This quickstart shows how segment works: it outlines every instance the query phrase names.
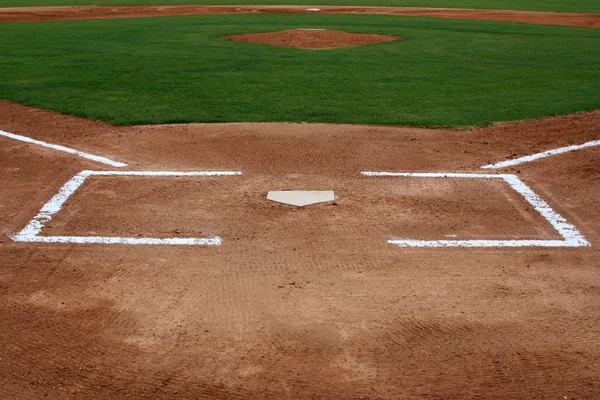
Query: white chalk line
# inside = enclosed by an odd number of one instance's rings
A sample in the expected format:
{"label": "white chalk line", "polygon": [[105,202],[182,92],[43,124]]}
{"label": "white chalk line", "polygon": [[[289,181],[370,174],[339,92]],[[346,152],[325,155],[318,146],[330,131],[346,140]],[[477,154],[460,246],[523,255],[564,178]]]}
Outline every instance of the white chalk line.
{"label": "white chalk line", "polygon": [[458,247],[471,248],[476,247],[480,248],[499,247],[583,247],[579,243],[562,240],[436,240],[417,240],[391,239],[387,243],[402,247],[438,248],[441,247]]}
{"label": "white chalk line", "polygon": [[151,176],[164,177],[173,176],[177,177],[194,176],[230,176],[241,175],[242,171],[222,171],[217,170],[213,171],[144,171],[83,171],[91,174],[89,175],[104,176],[114,176],[118,175],[125,176]]}
{"label": "white chalk line", "polygon": [[511,174],[450,173],[421,173],[399,172],[362,172],[362,176],[381,177],[410,177],[433,178],[455,178],[478,179],[503,179],[510,187],[521,195],[542,217],[548,221],[564,240],[424,240],[402,239],[389,239],[388,243],[403,247],[583,247],[591,245],[583,236],[574,225],[570,224],[567,220],[555,211],[540,197],[530,188],[516,176]]}
{"label": "white chalk line", "polygon": [[61,189],[42,207],[37,215],[18,233],[12,236],[13,240],[19,242],[52,243],[103,244],[158,245],[221,245],[222,239],[218,236],[199,238],[145,238],[90,236],[40,236],[44,227],[62,208],[64,204],[83,184],[89,176],[155,176],[159,177],[172,176],[186,177],[193,176],[232,176],[241,175],[242,171],[186,171],[182,172],[172,171],[92,171],[86,170],[77,174],[63,185]]}
{"label": "white chalk line", "polygon": [[87,244],[116,244],[139,245],[186,245],[190,246],[197,245],[204,245],[208,246],[217,245],[221,245],[222,239],[217,236],[202,238],[143,238],[121,237],[104,237],[92,236],[88,237],[78,236],[39,236],[21,237],[19,233],[12,238],[19,242],[42,243],[64,243]]}
{"label": "white chalk line", "polygon": [[0,136],[2,136],[21,141],[64,152],[84,158],[101,163],[109,165],[115,167],[127,167],[128,164],[111,160],[105,157],[95,155],[83,152],[67,147],[60,145],[53,144],[23,136],[0,130]]}
{"label": "white chalk line", "polygon": [[506,175],[498,174],[462,173],[426,173],[404,172],[375,172],[365,171],[360,174],[364,176],[389,177],[409,177],[432,178],[501,178]]}
{"label": "white chalk line", "polygon": [[600,140],[596,140],[588,142],[578,145],[574,145],[555,149],[535,154],[514,159],[487,165],[480,167],[486,169],[498,169],[530,162],[541,159],[556,155],[578,150],[590,147],[599,146],[600,144]]}
{"label": "white chalk line", "polygon": [[[14,237],[20,239],[34,237],[40,234],[43,228],[62,207],[62,206],[67,200],[84,182],[90,174],[91,171],[84,171],[77,174],[63,185],[59,192],[52,197],[41,209],[37,215],[32,219],[22,231]],[[14,239],[18,241],[23,241],[25,240],[20,240]]]}

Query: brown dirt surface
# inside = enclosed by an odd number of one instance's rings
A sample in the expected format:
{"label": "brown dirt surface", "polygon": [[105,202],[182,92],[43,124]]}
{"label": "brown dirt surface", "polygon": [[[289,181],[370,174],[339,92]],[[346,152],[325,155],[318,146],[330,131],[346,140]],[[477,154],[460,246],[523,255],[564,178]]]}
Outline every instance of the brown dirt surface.
{"label": "brown dirt surface", "polygon": [[[219,6],[210,5],[150,6],[79,6],[57,7],[26,7],[0,8],[0,22],[30,22],[56,20],[69,20],[163,16],[256,13],[262,12],[269,13],[311,13],[306,6],[251,5]],[[320,13],[343,14],[379,14],[479,20],[514,22],[533,24],[556,25],[595,28],[600,28],[600,14],[519,11],[503,10],[403,7],[319,6]]]}
{"label": "brown dirt surface", "polygon": [[277,46],[295,47],[309,49],[329,49],[343,47],[347,47],[401,40],[403,37],[387,35],[354,33],[333,30],[295,29],[276,32],[272,32],[232,35],[224,37],[223,39],[241,42],[267,44]]}
{"label": "brown dirt surface", "polygon": [[[361,177],[359,171],[481,172],[480,165],[600,138],[600,111],[466,130],[315,124],[269,123],[202,124],[118,127],[1,101],[0,129],[128,162],[130,170],[171,170],[242,169],[242,176],[198,178],[90,177],[56,216],[43,234],[72,235],[81,234],[183,237],[219,233],[224,244],[214,247],[42,244],[14,243],[8,235],[20,230],[72,175],[84,169],[106,169],[104,165],[0,136],[0,399],[460,399],[597,399],[600,392],[600,273],[600,148],[590,148],[499,171],[516,174],[586,236],[592,248],[401,249],[387,244],[388,234],[437,239],[450,234],[460,238],[556,238],[552,228],[501,182]],[[265,200],[267,190],[336,190],[337,201],[298,209]]]}

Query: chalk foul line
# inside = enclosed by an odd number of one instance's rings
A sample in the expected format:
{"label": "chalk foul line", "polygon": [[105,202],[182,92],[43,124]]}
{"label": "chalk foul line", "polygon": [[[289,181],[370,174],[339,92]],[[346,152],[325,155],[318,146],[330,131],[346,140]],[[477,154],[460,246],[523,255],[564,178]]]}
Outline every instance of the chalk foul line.
{"label": "chalk foul line", "polygon": [[91,160],[97,162],[109,165],[115,167],[127,167],[128,164],[120,162],[114,161],[105,157],[95,155],[76,150],[71,148],[60,145],[53,144],[42,141],[24,136],[15,134],[1,130],[0,131],[0,136],[2,136],[13,139],[28,143],[35,144],[44,147],[67,153]]}
{"label": "chalk foul line", "polygon": [[198,238],[157,238],[86,236],[40,236],[44,226],[60,211],[67,200],[81,187],[88,177],[93,176],[148,176],[171,177],[206,176],[232,176],[241,175],[242,171],[191,171],[187,172],[167,171],[92,171],[86,170],[77,174],[64,184],[62,188],[43,206],[35,217],[18,233],[12,236],[13,240],[19,242],[54,243],[103,244],[158,245],[220,245],[222,241],[221,237],[217,236]]}
{"label": "chalk foul line", "polygon": [[480,168],[487,169],[498,169],[530,162],[541,159],[556,155],[578,150],[590,147],[600,146],[600,140],[596,140],[577,145],[568,146],[526,156],[493,164],[485,165]]}
{"label": "chalk foul line", "polygon": [[555,211],[538,195],[515,175],[509,174],[449,173],[421,173],[399,172],[362,172],[362,176],[379,177],[405,177],[438,178],[483,179],[502,179],[514,190],[518,193],[562,236],[563,240],[424,240],[402,239],[389,239],[388,243],[402,247],[531,247],[585,247],[591,245],[583,236],[574,225],[570,224],[567,220]]}

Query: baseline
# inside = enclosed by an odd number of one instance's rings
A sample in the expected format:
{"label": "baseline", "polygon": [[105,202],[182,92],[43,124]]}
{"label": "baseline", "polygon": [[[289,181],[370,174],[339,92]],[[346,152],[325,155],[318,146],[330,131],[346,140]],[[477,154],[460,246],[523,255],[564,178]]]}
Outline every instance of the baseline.
{"label": "baseline", "polygon": [[556,155],[578,150],[590,147],[600,146],[600,140],[596,140],[577,145],[568,146],[526,156],[493,164],[486,165],[481,167],[483,169],[497,169],[521,164],[526,163]]}
{"label": "baseline", "polygon": [[0,135],[5,137],[21,141],[64,152],[84,158],[101,163],[109,165],[115,167],[127,167],[128,164],[120,162],[114,161],[105,157],[95,155],[76,150],[71,148],[60,145],[53,144],[42,141],[24,136],[0,130]]}
{"label": "baseline", "polygon": [[217,236],[198,238],[142,238],[98,236],[40,236],[44,227],[61,209],[64,204],[82,185],[89,176],[157,176],[161,177],[170,176],[230,176],[241,175],[242,171],[194,171],[184,172],[162,171],[94,171],[86,170],[77,174],[64,184],[62,188],[42,207],[37,215],[28,223],[24,229],[10,237],[17,242],[52,243],[103,244],[130,244],[135,245],[139,244],[154,245],[220,245],[222,241],[221,237]]}
{"label": "baseline", "polygon": [[538,195],[515,175],[509,174],[450,173],[421,173],[399,172],[362,172],[362,176],[381,177],[409,177],[432,178],[489,179],[502,179],[514,190],[522,196],[542,217],[548,221],[564,240],[424,240],[402,239],[389,239],[388,243],[403,247],[585,247],[591,245],[583,236],[574,225],[570,224],[567,220],[555,211]]}

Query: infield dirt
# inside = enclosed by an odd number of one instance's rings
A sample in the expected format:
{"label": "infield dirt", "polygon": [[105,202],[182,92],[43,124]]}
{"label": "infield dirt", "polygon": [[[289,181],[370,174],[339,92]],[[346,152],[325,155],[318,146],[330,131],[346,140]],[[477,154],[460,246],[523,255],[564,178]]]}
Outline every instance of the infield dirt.
{"label": "infield dirt", "polygon": [[[0,8],[0,22],[33,22],[37,21],[143,17],[160,16],[195,15],[226,14],[258,13],[262,12],[271,13],[311,13],[306,6],[280,6],[276,5],[222,6],[185,5],[181,6],[92,6]],[[341,14],[374,14],[397,15],[496,21],[597,28],[600,27],[600,14],[587,14],[548,12],[442,8],[394,7],[356,7],[319,6],[320,13]]]}
{"label": "infield dirt", "polygon": [[[20,230],[70,177],[84,169],[105,169],[102,165],[1,137],[0,142],[0,261],[0,344],[0,399],[113,399],[117,398],[180,399],[464,399],[598,398],[600,357],[600,283],[598,250],[600,221],[600,148],[590,148],[501,171],[516,174],[585,234],[593,247],[572,249],[402,249],[386,244],[387,234],[437,238],[449,233],[461,237],[553,237],[554,231],[501,184],[360,177],[360,171],[480,172],[482,164],[600,138],[600,111],[461,131],[455,130],[315,124],[250,123],[117,127],[0,101],[1,129],[128,162],[131,169],[172,170],[242,169],[243,176],[188,179],[94,178],[83,185],[48,228],[48,234],[113,234],[187,236],[211,232],[223,236],[221,247],[30,244],[12,242],[8,235]],[[265,200],[267,190],[337,190],[337,202],[298,209]]]}

